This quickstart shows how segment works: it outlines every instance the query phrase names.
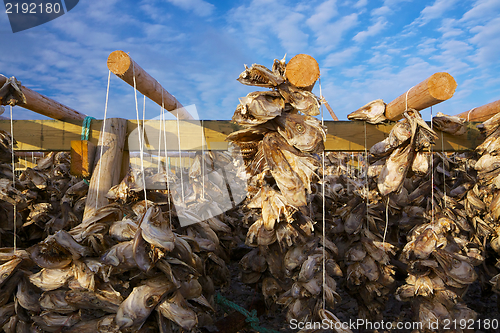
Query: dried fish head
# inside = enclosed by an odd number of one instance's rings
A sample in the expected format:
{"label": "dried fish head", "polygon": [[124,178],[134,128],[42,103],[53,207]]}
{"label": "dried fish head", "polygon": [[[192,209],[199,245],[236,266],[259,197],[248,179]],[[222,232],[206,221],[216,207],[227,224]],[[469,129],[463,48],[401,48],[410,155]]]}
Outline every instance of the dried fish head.
{"label": "dried fish head", "polygon": [[384,166],[378,178],[377,184],[381,195],[385,196],[392,192],[397,191],[400,189],[406,176],[407,172],[413,161],[414,153],[412,146],[409,144],[405,146],[397,148],[391,155]]}
{"label": "dried fish head", "polygon": [[455,116],[449,116],[442,113],[438,112],[436,116],[432,118],[433,127],[440,131],[448,133],[457,136],[462,135],[466,132],[467,128],[465,124],[464,124],[466,119]]}
{"label": "dried fish head", "polygon": [[382,99],[377,99],[367,104],[355,111],[351,113],[347,116],[349,120],[358,120],[365,121],[372,124],[376,124],[381,123],[387,120],[385,116],[385,111],[386,105]]}
{"label": "dried fish head", "polygon": [[148,280],[147,280],[141,285],[134,288],[130,294],[120,305],[117,311],[115,320],[119,328],[139,328],[149,316],[161,299],[164,294],[171,292],[178,288],[171,282],[162,278],[153,278]]}
{"label": "dried fish head", "polygon": [[313,117],[309,116],[305,116],[298,114],[293,114],[285,113],[280,116],[275,118],[275,120],[278,124],[278,132],[285,138],[288,143],[301,151],[316,153],[324,150],[324,143],[326,140],[326,128],[321,125],[320,121]]}
{"label": "dried fish head", "polygon": [[237,80],[242,84],[262,87],[266,87],[270,88],[275,87],[284,82],[284,79],[264,66],[257,64],[253,64],[249,69],[245,64],[245,70],[239,76]]}
{"label": "dried fish head", "polygon": [[186,301],[183,297],[180,291],[176,291],[173,296],[165,300],[159,304],[157,309],[161,315],[174,322],[184,329],[188,331],[192,330],[198,323],[198,319],[196,314],[189,306]]}
{"label": "dried fish head", "polygon": [[239,110],[243,117],[253,117],[258,123],[258,120],[264,120],[266,121],[274,118],[282,113],[285,107],[285,103],[281,95],[276,91],[258,91],[249,93],[246,97],[239,98],[242,106]]}

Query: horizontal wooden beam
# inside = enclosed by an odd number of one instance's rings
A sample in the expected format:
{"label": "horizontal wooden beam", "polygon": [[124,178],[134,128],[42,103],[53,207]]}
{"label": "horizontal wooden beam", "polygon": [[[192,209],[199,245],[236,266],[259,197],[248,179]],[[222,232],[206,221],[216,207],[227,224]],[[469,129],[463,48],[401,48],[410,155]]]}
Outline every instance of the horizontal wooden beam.
{"label": "horizontal wooden beam", "polygon": [[[18,104],[18,106],[25,108],[48,117],[55,119],[78,124],[82,122],[85,119],[86,115],[81,113],[39,93],[21,85],[21,90],[25,96],[26,100],[26,104]],[[7,78],[0,74],[0,87],[6,82]]]}
{"label": "horizontal wooden beam", "polygon": [[179,119],[194,119],[192,115],[187,111],[177,99],[161,86],[159,82],[150,75],[133,60],[128,54],[120,50],[118,50],[111,53],[108,58],[107,63],[109,70],[133,87],[135,86],[138,91],[169,111]]}
{"label": "horizontal wooden beam", "polygon": [[[81,126],[54,120],[16,120],[13,122],[14,128],[14,137],[18,143],[16,151],[69,151],[73,140],[81,140]],[[205,141],[202,141],[202,129],[199,121],[185,121],[167,120],[164,132],[163,127],[161,133],[167,132],[167,151],[176,151],[183,150],[192,151],[201,149],[203,142],[206,150],[226,150],[228,145],[224,138],[229,134],[241,128],[230,121],[203,121]],[[326,151],[364,151],[366,142],[366,149],[387,137],[394,123],[373,125],[358,121],[325,121],[328,131],[325,147]],[[475,123],[468,123],[467,133],[458,137],[439,132],[434,149],[448,151],[462,151],[475,149],[482,141]],[[150,152],[154,153],[158,148],[160,121],[151,120],[146,122],[145,131],[145,142]],[[125,150],[138,151],[137,120],[127,120],[127,140],[125,144]],[[89,140],[96,145],[103,120],[93,120],[91,124]],[[0,129],[10,132],[10,120],[0,120]],[[162,134],[161,150],[164,150],[164,138]],[[180,132],[180,140],[176,137]]]}
{"label": "horizontal wooden beam", "polygon": [[479,107],[476,107],[468,111],[466,111],[456,115],[457,116],[467,120],[467,121],[482,122],[487,120],[495,115],[500,112],[500,100],[495,101]]}

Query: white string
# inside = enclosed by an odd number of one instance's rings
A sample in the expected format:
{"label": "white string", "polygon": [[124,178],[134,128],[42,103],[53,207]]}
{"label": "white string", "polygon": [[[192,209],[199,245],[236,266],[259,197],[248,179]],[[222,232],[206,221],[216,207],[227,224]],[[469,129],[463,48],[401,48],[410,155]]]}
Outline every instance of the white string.
{"label": "white string", "polygon": [[141,161],[142,175],[144,187],[144,197],[145,207],[147,211],[147,193],[145,179],[145,173],[143,165],[144,153],[144,147],[146,147],[145,142],[145,117],[146,101],[146,97],[147,96],[143,95],[143,112],[142,133],[142,143],[143,145],[141,151]]}
{"label": "white string", "polygon": [[[325,254],[326,225],[325,214],[326,210],[325,195],[325,152],[323,148],[322,155],[322,230],[323,244],[322,253],[323,265],[322,269],[323,269],[322,273],[323,283],[323,301],[322,305],[324,310],[326,307],[326,261]],[[322,103],[320,108],[321,112],[321,123],[324,127],[324,108]],[[319,80],[320,98],[323,99],[321,81],[321,77]]]}
{"label": "white string", "polygon": [[170,182],[169,177],[170,166],[168,158],[167,138],[166,123],[166,116],[164,107],[163,94],[163,89],[162,92],[162,100],[163,118],[164,126],[163,124],[164,138],[165,162],[165,170],[167,182],[167,196],[169,211],[169,216],[171,222],[172,220],[172,214],[170,193],[169,182]]}
{"label": "white string", "polygon": [[[12,187],[15,188],[15,162],[14,143],[13,120],[13,107],[14,106],[10,105],[10,128],[11,142],[12,174],[13,174],[12,179]],[[17,249],[17,206],[15,202],[14,201],[13,208],[13,231],[14,235],[13,242],[14,254],[16,253]]]}
{"label": "white string", "polygon": [[447,207],[446,198],[446,181],[445,168],[444,145],[443,132],[441,132],[441,141],[442,151],[443,169],[443,181],[444,199],[444,205],[445,209]]}
{"label": "white string", "polygon": [[406,102],[405,111],[408,110],[408,95],[409,91],[415,86],[413,86],[407,90],[406,95]]}
{"label": "white string", "polygon": [[[139,116],[137,92],[135,73],[135,69],[134,62],[132,62],[133,75],[134,91],[135,105],[136,111],[136,115],[138,130],[138,137],[140,153],[141,166],[142,180],[144,188],[144,190],[146,186],[145,181],[145,179],[143,161],[143,146],[141,132],[141,126]],[[145,207],[147,210],[147,204],[146,195],[144,199],[145,201]]]}
{"label": "white string", "polygon": [[476,107],[472,108],[472,109],[468,111],[467,116],[467,122],[471,121],[470,120],[470,113],[476,109]]}
{"label": "white string", "polygon": [[[103,147],[104,149],[103,143],[103,139],[107,115],[107,111],[109,95],[110,83],[111,72],[112,71],[108,70],[108,75],[107,88],[105,104],[104,116],[103,123],[99,139],[99,142],[101,142],[98,173],[97,182],[97,188],[99,189],[100,180],[102,163]],[[97,191],[96,198],[96,207],[98,207],[99,193],[101,191]]]}
{"label": "white string", "polygon": [[386,210],[386,222],[384,230],[383,241],[384,245],[385,244],[386,234],[388,226],[389,214],[388,207],[389,209],[389,202],[390,200],[388,195],[387,199]]}
{"label": "white string", "polygon": [[177,114],[176,120],[177,126],[177,131],[178,145],[179,161],[179,165],[181,184],[181,190],[182,200],[184,204],[184,190],[183,175],[182,164],[181,147],[180,128],[178,115],[178,111]]}
{"label": "white string", "polygon": [[205,154],[204,150],[205,138],[204,121],[202,120],[201,120],[202,133],[201,140],[201,147],[202,151],[201,156],[202,161],[201,162],[201,167],[202,173],[201,171],[202,177],[202,197],[204,200],[205,196]]}
{"label": "white string", "polygon": [[[434,178],[433,159],[433,145],[431,145],[431,152],[430,156],[431,160],[431,222],[434,222]],[[432,106],[430,108],[431,118],[432,120],[433,114]],[[433,128],[433,123],[431,120],[431,131]]]}
{"label": "white string", "polygon": [[364,140],[365,166],[365,185],[366,191],[365,195],[366,217],[367,229],[369,225],[368,222],[369,215],[368,210],[368,196],[369,192],[368,175],[368,165],[367,144],[367,123],[365,120],[364,125]]}
{"label": "white string", "polygon": [[161,147],[162,131],[163,119],[164,109],[163,94],[163,90],[162,88],[161,95],[162,99],[162,103],[160,111],[160,119],[159,134],[158,149],[157,168],[157,172],[160,173],[161,153]]}

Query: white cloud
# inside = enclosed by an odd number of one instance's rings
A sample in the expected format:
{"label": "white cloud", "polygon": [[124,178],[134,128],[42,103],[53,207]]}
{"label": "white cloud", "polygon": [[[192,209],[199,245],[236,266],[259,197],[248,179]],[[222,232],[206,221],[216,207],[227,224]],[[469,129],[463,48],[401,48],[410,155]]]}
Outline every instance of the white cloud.
{"label": "white cloud", "polygon": [[463,15],[461,21],[473,21],[477,20],[484,21],[490,18],[495,17],[499,15],[500,7],[500,1],[496,0],[480,0],[476,1],[471,9]]}
{"label": "white cloud", "polygon": [[434,19],[441,18],[449,9],[453,7],[457,0],[436,0],[433,5],[427,6],[421,11],[420,15],[412,24],[419,25],[417,26],[422,26],[426,24],[430,21]]}
{"label": "white cloud", "polygon": [[336,0],[326,0],[317,7],[314,14],[306,20],[307,25],[314,30],[318,30],[325,26],[332,18],[338,15],[336,4]]}
{"label": "white cloud", "polygon": [[362,8],[364,7],[368,4],[368,0],[358,0],[354,6],[354,7],[360,9],[358,8]]}
{"label": "white cloud", "polygon": [[329,54],[325,59],[322,65],[327,68],[342,65],[352,60],[355,55],[360,51],[359,47],[353,46],[355,47],[350,47],[338,52]]}
{"label": "white cloud", "polygon": [[364,42],[367,38],[375,36],[381,32],[385,27],[387,25],[387,21],[383,18],[379,18],[377,21],[366,30],[358,33],[353,37],[353,40],[357,42]]}
{"label": "white cloud", "polygon": [[392,13],[393,11],[387,6],[381,6],[383,7],[376,8],[372,10],[371,15],[375,17],[378,16],[385,16]]}
{"label": "white cloud", "polygon": [[461,25],[459,23],[457,20],[450,18],[446,18],[444,19],[443,19],[441,27],[436,30],[441,31],[443,39],[444,38],[449,38],[458,36],[463,34],[464,33],[460,28],[456,27]]}
{"label": "white cloud", "polygon": [[475,55],[471,57],[472,60],[481,66],[486,66],[494,64],[498,64],[498,59],[500,52],[500,18],[496,18],[487,23],[483,26],[477,26],[470,29],[471,32],[475,34],[469,41],[477,46],[477,50]]}
{"label": "white cloud", "polygon": [[336,21],[325,26],[315,31],[316,38],[315,42],[318,53],[323,53],[328,52],[336,48],[342,39],[343,35],[358,24],[358,16],[355,12],[351,14],[342,17]]}
{"label": "white cloud", "polygon": [[187,11],[192,11],[195,15],[203,17],[210,16],[213,12],[216,7],[212,4],[202,0],[166,0],[166,1]]}

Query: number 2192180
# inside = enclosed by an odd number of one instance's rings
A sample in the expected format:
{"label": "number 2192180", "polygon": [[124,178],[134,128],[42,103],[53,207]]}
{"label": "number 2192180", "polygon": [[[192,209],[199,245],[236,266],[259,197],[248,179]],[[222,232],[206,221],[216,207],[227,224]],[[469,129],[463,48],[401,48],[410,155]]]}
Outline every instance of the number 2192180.
{"label": "number 2192180", "polygon": [[487,329],[487,330],[491,329],[495,330],[499,328],[500,324],[498,319],[476,319],[478,320],[470,319],[466,320],[466,319],[455,320],[446,319],[442,321],[443,329],[447,330],[450,329],[454,330],[461,329],[461,330],[468,329]]}
{"label": "number 2192180", "polygon": [[6,3],[6,13],[9,14],[44,14],[42,13],[51,14],[53,13],[58,14],[61,10],[61,5],[58,3],[42,3],[38,4],[34,3]]}

